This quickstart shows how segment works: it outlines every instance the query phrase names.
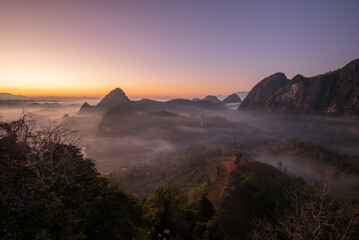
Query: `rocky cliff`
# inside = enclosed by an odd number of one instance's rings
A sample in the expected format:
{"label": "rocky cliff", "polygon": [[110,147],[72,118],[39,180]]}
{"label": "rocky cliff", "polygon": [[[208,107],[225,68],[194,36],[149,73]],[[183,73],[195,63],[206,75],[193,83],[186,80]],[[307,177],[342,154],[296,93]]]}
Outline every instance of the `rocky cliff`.
{"label": "rocky cliff", "polygon": [[239,107],[239,110],[260,110],[269,111],[292,112],[326,114],[338,114],[359,115],[359,59],[351,62],[341,69],[312,77],[304,77],[301,75],[297,75],[291,80],[287,79],[283,73],[277,73],[266,78],[261,81],[251,90],[246,98]]}

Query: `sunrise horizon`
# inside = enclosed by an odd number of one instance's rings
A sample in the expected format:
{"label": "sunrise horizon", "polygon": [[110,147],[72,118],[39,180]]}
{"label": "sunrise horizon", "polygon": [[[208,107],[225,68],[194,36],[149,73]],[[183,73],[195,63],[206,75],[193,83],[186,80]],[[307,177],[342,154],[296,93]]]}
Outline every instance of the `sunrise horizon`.
{"label": "sunrise horizon", "polygon": [[241,90],[229,91],[225,92],[212,90],[213,91],[190,92],[185,90],[184,92],[172,91],[164,91],[162,92],[158,91],[140,92],[133,89],[128,89],[124,88],[119,85],[107,88],[82,91],[76,94],[79,90],[65,89],[49,89],[41,90],[37,89],[33,90],[6,89],[1,89],[1,93],[7,93],[9,94],[35,98],[38,97],[53,97],[76,98],[101,98],[108,94],[111,91],[117,88],[121,89],[125,92],[128,97],[133,98],[172,98],[184,98],[203,97],[207,95],[228,95],[232,94],[236,92],[248,92],[250,90]]}
{"label": "sunrise horizon", "polygon": [[[170,2],[165,3],[142,1],[137,2],[95,1],[87,1],[85,5],[75,1],[45,1],[39,0],[32,2],[24,1],[21,5],[11,1],[2,1],[0,11],[0,27],[2,38],[0,49],[0,92],[8,92],[13,94],[31,96],[81,96],[100,97],[106,95],[113,88],[120,87],[131,97],[155,97],[166,96],[177,97],[228,94],[238,91],[248,91],[262,79],[277,72],[284,72],[288,78],[301,74],[308,77],[343,67],[347,63],[359,57],[359,35],[352,23],[357,21],[357,3],[341,4],[335,1],[299,2],[276,1],[264,3],[239,1],[226,4],[200,1],[194,3],[190,1]],[[338,31],[334,35],[332,29]]]}
{"label": "sunrise horizon", "polygon": [[[126,81],[119,82],[117,85],[112,83],[114,85],[102,86],[101,88],[92,86],[92,88],[77,87],[73,88],[65,87],[66,85],[49,88],[40,83],[47,82],[44,79],[40,81],[39,86],[35,87],[30,87],[23,83],[24,88],[17,85],[12,84],[8,80],[9,86],[1,87],[1,93],[9,93],[13,95],[19,95],[29,97],[47,97],[51,96],[55,97],[74,98],[102,98],[115,88],[120,88],[131,98],[184,98],[203,97],[207,95],[229,95],[236,92],[249,92],[258,82],[271,75],[279,72],[284,74],[290,79],[298,74],[303,75],[303,73],[298,73],[290,77],[283,71],[277,71],[269,74],[258,79],[253,85],[246,88],[242,88],[228,85],[223,88],[219,88],[216,81],[212,81],[212,84],[206,88],[204,88],[195,82],[191,85],[196,86],[201,90],[197,90],[190,87],[178,86],[174,83],[165,85],[161,84],[154,85],[149,81],[143,79],[141,84],[138,85],[134,84],[127,85]],[[357,59],[352,59],[343,64],[340,64],[333,69],[325,70],[327,72],[342,68],[345,64]],[[310,75],[304,75],[307,77],[312,77],[324,73],[324,72]]]}

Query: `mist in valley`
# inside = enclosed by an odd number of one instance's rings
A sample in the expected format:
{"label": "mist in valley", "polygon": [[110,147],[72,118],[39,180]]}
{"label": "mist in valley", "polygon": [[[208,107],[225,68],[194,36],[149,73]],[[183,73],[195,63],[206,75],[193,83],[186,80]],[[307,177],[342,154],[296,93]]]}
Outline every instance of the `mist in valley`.
{"label": "mist in valley", "polygon": [[[295,178],[302,178],[310,182],[319,181],[322,171],[328,170],[334,173],[333,167],[316,159],[287,152],[278,155],[268,152],[271,147],[282,144],[292,138],[304,139],[358,162],[359,150],[359,125],[356,119],[317,116],[295,116],[255,113],[233,110],[233,104],[228,104],[220,109],[209,109],[197,107],[181,107],[173,109],[150,109],[129,111],[117,110],[86,112],[78,112],[84,100],[70,100],[57,103],[56,107],[39,106],[22,108],[2,107],[1,114],[5,120],[14,120],[21,116],[23,112],[30,113],[35,121],[44,126],[50,124],[64,124],[69,130],[76,130],[81,138],[80,144],[88,158],[94,159],[99,172],[106,175],[114,172],[156,163],[160,159],[173,156],[187,151],[190,147],[197,146],[219,147],[230,146],[235,151],[241,151],[247,154],[252,159],[277,167],[280,161],[282,171]],[[339,185],[350,178],[352,183],[349,192],[356,188],[357,178],[349,175],[344,179],[341,174]],[[93,99],[91,104],[99,103],[99,99]]]}

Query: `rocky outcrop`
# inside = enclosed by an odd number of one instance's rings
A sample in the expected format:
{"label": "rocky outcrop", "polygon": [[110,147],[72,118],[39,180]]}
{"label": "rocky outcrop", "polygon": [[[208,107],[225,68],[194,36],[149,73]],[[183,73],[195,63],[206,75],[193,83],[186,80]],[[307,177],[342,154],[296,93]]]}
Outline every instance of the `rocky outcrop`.
{"label": "rocky outcrop", "polygon": [[291,81],[285,78],[281,75],[275,74],[263,80],[254,87],[250,92],[247,97],[239,107],[238,110],[256,110],[269,111],[292,112],[304,113],[327,114],[335,114],[340,115],[344,114],[351,115],[359,115],[359,59],[351,62],[341,69],[312,77],[304,77],[301,75],[296,75]]}
{"label": "rocky outcrop", "polygon": [[85,102],[80,108],[80,112],[85,112],[90,110],[94,108],[95,107],[89,104],[87,103],[89,102]]}
{"label": "rocky outcrop", "polygon": [[89,104],[86,102],[81,106],[80,111],[81,112],[96,111],[105,111],[120,105],[127,105],[131,103],[131,101],[126,95],[122,89],[118,88],[117,88],[113,90],[102,99],[97,105],[93,106]]}
{"label": "rocky outcrop", "polygon": [[242,109],[247,109],[256,110],[264,108],[263,103],[264,103],[268,102],[275,93],[279,90],[289,85],[290,85],[291,81],[282,73],[276,73],[266,78],[261,81],[256,85],[253,88],[249,93],[247,97],[244,99],[239,108]]}
{"label": "rocky outcrop", "polygon": [[117,88],[113,90],[102,99],[96,106],[98,108],[106,108],[108,109],[116,106],[121,104],[125,104],[131,102],[122,89],[118,88]]}

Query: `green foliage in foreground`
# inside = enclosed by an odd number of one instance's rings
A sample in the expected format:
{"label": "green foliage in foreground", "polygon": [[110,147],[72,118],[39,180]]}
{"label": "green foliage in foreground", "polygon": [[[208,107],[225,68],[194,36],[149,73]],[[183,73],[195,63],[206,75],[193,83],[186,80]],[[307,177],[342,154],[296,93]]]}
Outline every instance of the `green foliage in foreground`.
{"label": "green foliage in foreground", "polygon": [[[210,201],[202,195],[196,198],[174,185],[161,186],[148,198],[141,200],[136,199],[110,184],[109,180],[101,177],[96,170],[92,161],[83,157],[79,148],[75,147],[68,132],[61,127],[38,128],[25,117],[13,122],[0,122],[0,239],[139,239],[167,239],[200,240],[225,239],[237,225],[248,228],[243,230],[250,239],[355,239],[359,232],[359,211],[357,198],[335,199],[327,194],[327,188],[322,189],[318,188],[301,193],[289,192],[287,211],[277,211],[278,202],[284,195],[277,189],[263,186],[264,180],[277,179],[280,175],[273,175],[267,168],[272,168],[266,164],[252,171],[242,171],[241,166],[245,167],[244,159],[241,154],[237,154],[236,166],[238,171],[231,175],[223,202],[225,209],[216,213]],[[205,156],[214,154],[210,152],[193,158],[202,160],[188,165],[193,169],[183,168],[185,174],[181,184],[191,190],[196,184],[203,183],[206,178],[216,175],[215,160],[205,161]],[[298,143],[301,148],[312,147],[307,145]],[[326,162],[327,156],[322,154],[322,160]],[[252,223],[252,216],[260,217]]]}
{"label": "green foliage in foreground", "polygon": [[99,176],[91,160],[83,158],[79,149],[72,145],[63,143],[61,139],[67,133],[59,128],[43,130],[39,129],[33,129],[31,123],[24,118],[18,121],[0,124],[0,239],[131,239],[135,236],[136,228],[140,221],[139,214],[136,201],[120,190],[110,185],[107,180]]}
{"label": "green foliage in foreground", "polygon": [[136,199],[110,184],[109,180],[101,177],[96,170],[92,161],[83,157],[80,150],[71,143],[70,133],[61,127],[42,129],[37,127],[25,116],[17,121],[11,122],[0,122],[0,239],[149,239],[223,239],[223,235],[218,226],[214,217],[214,210],[212,204],[204,197],[188,203],[188,194],[174,186],[159,187],[151,197],[142,201]]}
{"label": "green foliage in foreground", "polygon": [[225,239],[224,234],[219,227],[214,217],[215,212],[212,205],[207,198],[203,197],[191,204],[187,204],[187,195],[177,187],[169,185],[169,186],[158,188],[152,196],[145,200],[143,204],[145,212],[144,217],[147,226],[150,226],[148,230],[153,237],[157,236],[162,239],[204,239],[208,240],[213,239]]}
{"label": "green foliage in foreground", "polygon": [[149,196],[159,187],[166,183],[172,185],[176,185],[184,189],[190,193],[190,200],[194,200],[204,194],[211,184],[215,182],[219,174],[219,164],[217,160],[220,156],[226,155],[229,151],[219,146],[193,146],[184,150],[162,156],[152,164],[145,164],[129,168],[124,171],[115,171],[109,176],[112,182],[118,185],[123,189],[139,196]]}

